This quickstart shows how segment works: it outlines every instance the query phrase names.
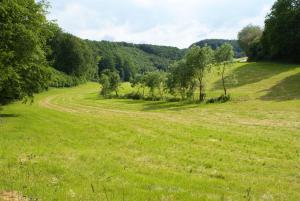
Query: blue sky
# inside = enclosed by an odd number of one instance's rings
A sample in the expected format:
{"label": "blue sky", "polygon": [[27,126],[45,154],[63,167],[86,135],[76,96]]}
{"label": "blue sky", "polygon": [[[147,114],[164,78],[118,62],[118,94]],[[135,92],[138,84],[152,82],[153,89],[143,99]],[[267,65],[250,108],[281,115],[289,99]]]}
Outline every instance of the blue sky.
{"label": "blue sky", "polygon": [[254,24],[263,26],[264,18],[269,11],[275,0],[49,0],[51,7],[48,18],[56,21],[65,31],[85,39],[99,40],[122,41],[137,43],[145,43],[163,45],[176,46],[180,48],[184,48],[199,40],[210,38],[214,38],[235,39],[239,30],[249,24]]}

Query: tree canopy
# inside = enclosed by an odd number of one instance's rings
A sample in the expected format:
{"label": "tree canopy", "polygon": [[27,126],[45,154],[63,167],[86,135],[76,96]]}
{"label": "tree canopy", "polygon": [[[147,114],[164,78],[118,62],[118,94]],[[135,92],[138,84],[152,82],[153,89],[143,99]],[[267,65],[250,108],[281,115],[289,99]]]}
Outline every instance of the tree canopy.
{"label": "tree canopy", "polygon": [[52,54],[51,58],[54,60],[53,67],[60,71],[61,71],[67,74],[79,77],[83,77],[88,79],[93,77],[97,71],[97,63],[96,59],[93,54],[92,49],[82,40],[70,34],[59,31],[56,34],[50,44],[52,50]]}
{"label": "tree canopy", "polygon": [[214,50],[218,49],[217,48],[222,46],[223,44],[228,43],[232,45],[234,52],[234,57],[236,58],[240,58],[245,56],[244,50],[241,47],[237,40],[233,40],[215,39],[204,39],[206,40],[202,40],[193,44],[191,47],[194,45],[201,47],[204,47],[205,45],[209,46]]}
{"label": "tree canopy", "polygon": [[260,43],[259,45],[263,32],[263,31],[259,26],[249,25],[244,28],[238,33],[238,41],[241,47],[245,52],[248,58],[252,59],[256,59],[258,58],[258,54]]}
{"label": "tree canopy", "polygon": [[283,60],[293,62],[300,62],[300,0],[277,0],[273,6],[270,13],[266,18],[265,23],[265,29],[263,34],[262,43],[265,57],[269,59],[278,60]]}
{"label": "tree canopy", "polygon": [[0,6],[0,56],[0,104],[4,104],[13,100],[25,97],[32,97],[34,93],[48,87],[47,83],[49,79],[49,75],[46,69],[47,62],[45,52],[47,38],[52,34],[47,28],[48,23],[45,17],[45,3],[37,3],[33,0],[2,0]]}
{"label": "tree canopy", "polygon": [[206,95],[205,92],[205,87],[204,78],[205,74],[209,71],[209,69],[213,63],[214,52],[213,51],[210,46],[205,46],[201,48],[197,46],[193,46],[188,52],[186,56],[187,64],[188,68],[192,69],[193,77],[198,81],[199,91],[200,91],[199,96],[199,101],[204,101]]}
{"label": "tree canopy", "polygon": [[250,60],[270,60],[274,61],[295,62],[300,62],[300,0],[277,0],[274,4],[272,8],[270,13],[266,17],[264,30],[257,26],[250,25],[246,27],[240,32],[238,36],[240,45],[245,51]]}

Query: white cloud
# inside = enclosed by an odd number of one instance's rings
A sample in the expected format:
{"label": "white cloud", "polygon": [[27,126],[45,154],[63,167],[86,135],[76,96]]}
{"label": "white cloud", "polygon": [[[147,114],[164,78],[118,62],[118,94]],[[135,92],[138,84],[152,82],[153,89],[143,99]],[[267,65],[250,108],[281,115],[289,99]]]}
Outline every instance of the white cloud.
{"label": "white cloud", "polygon": [[53,0],[53,2],[61,5],[60,9],[56,9],[54,4],[52,13],[49,18],[58,19],[58,22],[65,30],[83,38],[97,40],[107,40],[124,41],[138,43],[147,43],[165,45],[170,45],[185,48],[197,41],[208,38],[221,38],[234,39],[240,29],[248,24],[254,24],[263,25],[264,19],[274,0],[254,0],[250,1],[230,0],[121,0],[112,0],[108,2],[103,0],[91,0],[84,2],[80,0]]}
{"label": "white cloud", "polygon": [[259,14],[258,12],[258,15],[250,18],[242,19],[240,22],[240,26],[245,26],[249,24],[251,24],[258,25],[263,27],[264,25],[265,18],[266,16],[269,12],[272,6],[271,4],[265,4],[267,5],[263,5],[261,10]]}

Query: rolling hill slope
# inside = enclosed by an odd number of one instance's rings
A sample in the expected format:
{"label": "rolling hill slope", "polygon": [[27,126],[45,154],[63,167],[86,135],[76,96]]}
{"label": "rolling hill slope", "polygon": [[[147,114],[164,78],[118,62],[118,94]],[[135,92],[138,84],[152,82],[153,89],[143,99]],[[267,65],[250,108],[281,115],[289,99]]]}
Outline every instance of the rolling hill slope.
{"label": "rolling hill slope", "polygon": [[[239,63],[234,66],[228,76],[234,73],[237,82],[228,83],[234,100],[225,104],[193,104],[139,101],[114,99],[110,100],[99,98],[99,85],[94,82],[68,89],[54,89],[37,95],[33,106],[17,103],[5,106],[0,113],[0,199],[9,193],[22,195],[29,199],[50,200],[181,200],[187,201],[196,200],[283,200],[296,201],[300,199],[300,142],[300,66],[269,63]],[[218,74],[212,74],[207,87],[209,97],[218,96],[222,91]],[[123,84],[123,94],[130,86]]]}

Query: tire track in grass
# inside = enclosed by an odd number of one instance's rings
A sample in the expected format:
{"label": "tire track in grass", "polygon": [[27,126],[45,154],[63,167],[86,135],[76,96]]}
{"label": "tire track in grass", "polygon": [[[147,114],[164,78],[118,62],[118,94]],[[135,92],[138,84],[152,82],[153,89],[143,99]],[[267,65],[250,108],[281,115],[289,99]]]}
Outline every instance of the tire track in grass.
{"label": "tire track in grass", "polygon": [[[192,125],[199,124],[200,121],[207,125],[204,127],[212,128],[211,125],[215,128],[225,126],[236,126],[237,124],[250,127],[262,126],[271,127],[277,127],[295,129],[300,129],[300,122],[296,122],[268,119],[259,119],[248,117],[245,120],[245,117],[238,116],[234,114],[225,114],[224,112],[212,111],[208,109],[203,108],[198,111],[198,115],[191,114],[195,112],[194,108],[188,116],[184,115],[181,113],[169,112],[165,113],[137,111],[130,111],[114,109],[109,109],[98,106],[85,105],[81,103],[75,103],[79,100],[84,98],[84,95],[80,95],[72,93],[67,94],[53,95],[41,100],[38,104],[42,107],[55,110],[62,112],[82,114],[89,114],[94,116],[98,116],[109,113],[111,115],[124,115],[128,117],[134,118],[153,119],[174,123],[188,125]],[[203,118],[208,116],[209,114],[211,118]],[[64,105],[58,101],[62,100]],[[84,92],[88,93],[91,91],[86,91]]]}

